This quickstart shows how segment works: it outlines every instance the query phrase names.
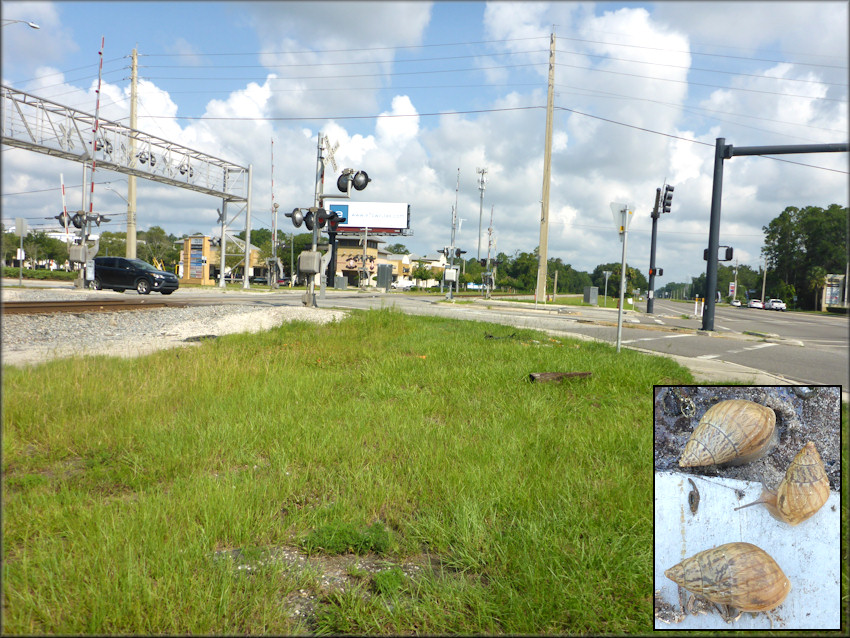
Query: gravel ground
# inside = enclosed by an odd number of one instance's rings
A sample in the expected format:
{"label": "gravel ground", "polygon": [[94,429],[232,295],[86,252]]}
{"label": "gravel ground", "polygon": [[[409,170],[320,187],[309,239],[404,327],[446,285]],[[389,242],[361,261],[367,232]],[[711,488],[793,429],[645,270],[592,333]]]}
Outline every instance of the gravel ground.
{"label": "gravel ground", "polygon": [[[83,354],[105,354],[117,356],[136,356],[171,347],[190,347],[198,343],[190,340],[194,337],[266,330],[294,320],[315,321],[321,323],[342,319],[346,313],[342,311],[291,306],[270,308],[243,304],[178,308],[156,308],[141,310],[68,314],[62,313],[49,313],[38,315],[3,315],[2,320],[2,365],[17,365],[37,364],[55,358]],[[67,291],[3,288],[2,295],[4,301],[59,301],[109,297],[118,298],[120,294],[111,292]]]}

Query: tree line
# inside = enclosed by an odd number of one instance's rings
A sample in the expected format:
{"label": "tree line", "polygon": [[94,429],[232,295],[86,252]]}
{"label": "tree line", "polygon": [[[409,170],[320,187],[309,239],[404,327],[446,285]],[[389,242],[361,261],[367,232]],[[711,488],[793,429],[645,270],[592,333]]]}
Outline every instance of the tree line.
{"label": "tree line", "polygon": [[[761,265],[756,269],[747,264],[718,264],[717,289],[728,302],[731,298],[729,284],[737,279],[737,298],[744,301],[750,298],[761,298],[764,283],[765,298],[781,298],[792,308],[817,309],[828,273],[845,273],[847,266],[848,208],[834,203],[825,209],[813,206],[800,208],[789,206],[763,228],[765,240],[762,252],[768,272]],[[587,286],[596,286],[601,294],[606,286],[605,271],[609,272],[607,287],[609,296],[619,294],[620,262],[598,264],[591,273],[575,269],[558,258],[549,258],[547,273],[547,290],[552,292],[557,279],[557,294],[582,293]],[[533,292],[536,288],[539,252],[537,248],[531,252],[499,253],[495,258],[496,287],[521,292]],[[137,256],[148,261],[161,260],[171,271],[179,260],[181,239],[191,235],[175,236],[156,225],[147,230],[138,232]],[[24,247],[28,257],[39,260],[52,259],[61,264],[69,257],[65,242],[47,237],[42,231],[25,236]],[[299,253],[311,247],[312,233],[287,235],[278,229],[278,255],[288,275]],[[670,282],[656,290],[656,297],[669,296],[683,298],[704,297],[706,290],[705,272],[690,281]],[[100,255],[126,255],[126,233],[104,231],[100,237]],[[461,283],[482,283],[485,268],[474,258],[455,261],[461,268]],[[648,291],[648,279],[639,269],[626,265],[626,295]],[[251,243],[259,248],[261,261],[272,256],[272,231],[265,228],[252,229]],[[20,239],[4,227],[0,255],[8,265],[14,258]],[[438,278],[421,262],[414,266],[413,276],[419,279]],[[385,246],[389,253],[410,254],[401,242]],[[240,255],[227,256],[227,264],[232,267],[242,260]],[[244,240],[245,232],[235,235]]]}

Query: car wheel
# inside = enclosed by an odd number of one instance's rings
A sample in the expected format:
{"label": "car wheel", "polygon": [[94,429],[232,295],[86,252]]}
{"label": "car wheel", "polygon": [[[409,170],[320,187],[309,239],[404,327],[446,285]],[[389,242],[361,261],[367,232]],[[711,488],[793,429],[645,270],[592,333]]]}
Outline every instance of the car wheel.
{"label": "car wheel", "polygon": [[150,293],[150,282],[146,279],[140,279],[136,285],[136,289],[138,293],[142,295],[146,295]]}
{"label": "car wheel", "polygon": [[102,290],[102,284],[101,280],[97,277],[96,277],[92,280],[91,285],[92,289],[97,290]]}

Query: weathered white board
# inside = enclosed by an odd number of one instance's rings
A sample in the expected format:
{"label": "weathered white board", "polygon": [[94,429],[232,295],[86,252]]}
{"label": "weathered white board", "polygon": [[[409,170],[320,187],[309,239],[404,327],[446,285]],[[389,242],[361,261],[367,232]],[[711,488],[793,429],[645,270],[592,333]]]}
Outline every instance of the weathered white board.
{"label": "weathered white board", "polygon": [[[773,518],[762,504],[737,511],[733,508],[759,499],[762,489],[761,484],[729,479],[695,476],[673,472],[655,472],[655,561],[654,588],[665,602],[679,608],[678,586],[664,575],[665,570],[700,551],[731,542],[749,542],[763,549],[774,558],[791,582],[791,590],[784,602],[770,613],[774,629],[840,629],[840,495],[833,491],[825,505],[811,518],[793,527]],[[687,616],[678,623],[667,623],[655,618],[655,628],[676,630],[697,629],[771,629],[771,620],[764,612],[756,615],[744,612],[736,622],[727,624],[716,610],[709,613]],[[692,488],[688,478],[693,480],[700,495],[697,513],[691,514],[688,495]],[[739,500],[736,490],[744,490],[744,496]]]}

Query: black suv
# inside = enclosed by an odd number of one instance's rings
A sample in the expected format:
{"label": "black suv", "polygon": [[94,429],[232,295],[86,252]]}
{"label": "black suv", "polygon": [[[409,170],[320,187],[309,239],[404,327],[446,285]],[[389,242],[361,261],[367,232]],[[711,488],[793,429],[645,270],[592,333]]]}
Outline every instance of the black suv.
{"label": "black suv", "polygon": [[128,289],[135,289],[140,294],[148,294],[152,291],[157,291],[167,295],[178,289],[179,285],[178,278],[174,274],[158,270],[153,266],[142,260],[119,257],[95,257],[95,271],[92,286],[95,290],[112,289],[121,292]]}

